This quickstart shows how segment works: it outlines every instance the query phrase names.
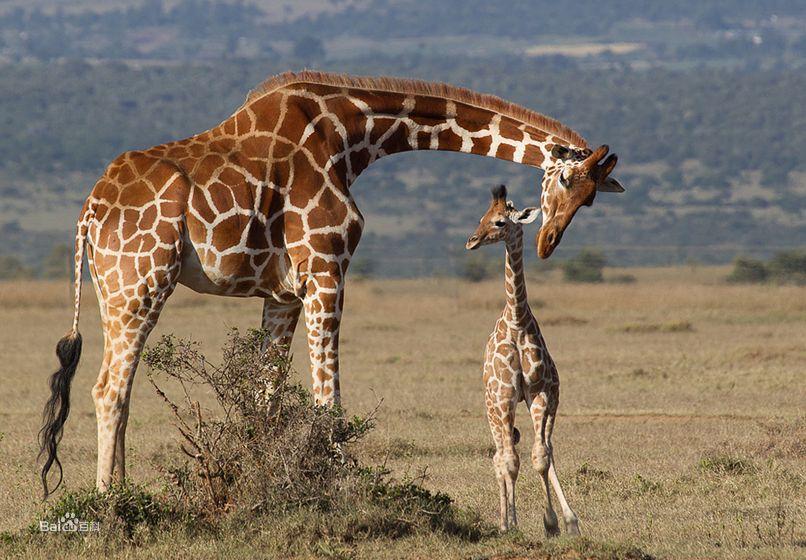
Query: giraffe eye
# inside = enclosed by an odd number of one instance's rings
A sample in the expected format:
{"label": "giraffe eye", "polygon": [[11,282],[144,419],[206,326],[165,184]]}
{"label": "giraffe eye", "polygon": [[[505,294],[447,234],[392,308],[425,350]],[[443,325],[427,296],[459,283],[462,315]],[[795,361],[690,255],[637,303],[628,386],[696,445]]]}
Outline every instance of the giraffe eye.
{"label": "giraffe eye", "polygon": [[494,221],[494,223],[495,226],[500,228],[505,226],[505,221],[503,220],[498,220]]}
{"label": "giraffe eye", "polygon": [[562,171],[558,176],[558,180],[561,186],[566,189],[570,188],[570,181],[566,178],[564,173]]}

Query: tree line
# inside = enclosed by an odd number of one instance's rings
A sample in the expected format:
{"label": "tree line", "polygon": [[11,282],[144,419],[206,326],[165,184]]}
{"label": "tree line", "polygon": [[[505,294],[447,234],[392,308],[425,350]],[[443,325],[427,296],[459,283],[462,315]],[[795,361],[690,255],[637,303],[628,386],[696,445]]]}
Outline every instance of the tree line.
{"label": "tree line", "polygon": [[[507,56],[488,60],[465,57],[371,57],[321,67],[360,74],[391,74],[445,81],[500,95],[560,119],[580,131],[593,145],[605,141],[621,158],[618,175],[628,188],[624,196],[600,196],[590,213],[601,218],[573,228],[561,250],[578,250],[581,245],[607,246],[613,259],[624,264],[682,262],[692,257],[707,262],[726,262],[738,254],[769,255],[777,249],[806,243],[806,232],[798,226],[806,201],[798,185],[806,164],[799,156],[806,148],[806,105],[792,102],[793,92],[806,90],[806,69],[655,69],[639,71],[619,66],[600,68],[557,56],[538,60]],[[217,124],[242,103],[247,91],[267,76],[286,69],[282,60],[220,62],[189,66],[134,67],[120,63],[89,64],[81,61],[0,66],[0,150],[0,201],[36,201],[31,184],[48,190],[65,206],[79,208],[95,177],[118,153],[188,136]],[[415,153],[387,159],[370,168],[357,185],[356,196],[366,213],[408,220],[421,215],[430,217],[421,226],[391,240],[385,232],[372,230],[372,219],[361,250],[388,252],[391,246],[402,259],[449,254],[457,238],[485,202],[468,194],[486,191],[490,184],[508,182],[517,198],[534,191],[536,178],[532,170],[497,161],[454,154]],[[9,240],[24,265],[36,267],[55,243],[70,243],[71,227],[65,227],[62,237],[19,227],[24,214],[0,216],[0,233]],[[385,273],[407,276],[406,264]],[[424,203],[434,204],[451,212],[432,212]],[[416,192],[412,192],[411,174],[417,171]]]}

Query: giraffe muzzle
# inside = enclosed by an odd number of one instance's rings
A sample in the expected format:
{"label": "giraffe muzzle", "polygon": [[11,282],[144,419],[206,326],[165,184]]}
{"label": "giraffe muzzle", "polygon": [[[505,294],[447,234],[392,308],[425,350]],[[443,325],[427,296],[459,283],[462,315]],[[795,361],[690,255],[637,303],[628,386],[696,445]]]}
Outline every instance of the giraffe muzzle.
{"label": "giraffe muzzle", "polygon": [[466,244],[466,250],[474,250],[480,246],[481,242],[481,238],[477,235],[472,235],[468,240]]}
{"label": "giraffe muzzle", "polygon": [[540,229],[536,237],[537,252],[539,257],[543,259],[549,258],[559,244],[563,235],[563,228],[558,227],[550,222]]}

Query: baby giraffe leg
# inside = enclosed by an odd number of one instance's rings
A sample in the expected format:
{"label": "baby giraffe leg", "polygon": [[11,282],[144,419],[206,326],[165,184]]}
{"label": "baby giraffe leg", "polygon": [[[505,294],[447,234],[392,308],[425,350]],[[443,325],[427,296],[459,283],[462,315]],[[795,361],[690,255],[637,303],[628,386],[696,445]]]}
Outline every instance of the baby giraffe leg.
{"label": "baby giraffe leg", "polygon": [[532,462],[534,467],[540,475],[546,501],[546,510],[544,514],[544,528],[547,536],[552,537],[559,534],[559,529],[557,517],[552,505],[551,496],[549,486],[550,456],[549,440],[547,436],[547,427],[546,400],[544,392],[534,397],[530,406],[530,411],[535,431],[535,439],[532,452]]}
{"label": "baby giraffe leg", "polygon": [[492,459],[499,487],[500,509],[500,521],[499,525],[501,532],[517,526],[517,519],[515,503],[515,488],[520,466],[518,453],[515,448],[514,427],[514,415],[515,407],[512,399],[504,397],[488,386],[487,393],[487,404],[488,420],[497,451]]}
{"label": "baby giraffe leg", "polygon": [[578,521],[578,517],[570,507],[565,497],[558,478],[555,467],[555,463],[551,443],[555,415],[552,411],[547,417],[546,428],[546,433],[549,446],[549,468],[548,475],[552,486],[562,509],[565,528],[566,532],[572,535],[580,535]]}

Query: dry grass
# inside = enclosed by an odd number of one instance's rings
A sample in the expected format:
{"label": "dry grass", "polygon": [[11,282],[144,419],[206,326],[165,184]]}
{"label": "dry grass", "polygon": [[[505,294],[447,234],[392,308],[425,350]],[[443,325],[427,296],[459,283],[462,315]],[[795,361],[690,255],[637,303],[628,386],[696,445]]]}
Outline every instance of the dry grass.
{"label": "dry grass", "polygon": [[[543,304],[536,312],[562,377],[562,400],[555,437],[558,470],[580,519],[583,533],[598,542],[633,543],[659,557],[798,558],[804,554],[806,512],[804,422],[806,355],[806,287],[732,286],[719,281],[725,270],[681,269],[627,270],[638,278],[635,284],[572,285],[558,281],[555,274],[533,276],[529,293]],[[451,494],[461,506],[476,509],[487,519],[495,520],[498,499],[490,457],[490,438],[483,412],[480,370],[483,345],[499,311],[504,289],[500,280],[472,284],[443,279],[411,281],[367,281],[349,284],[342,338],[342,389],[347,410],[364,413],[384,399],[366,449],[368,459],[383,459],[401,477],[428,469],[427,487]],[[0,378],[0,531],[22,528],[39,513],[35,437],[45,393],[45,378],[55,365],[53,346],[70,324],[71,305],[66,283],[0,284],[0,346],[4,349]],[[323,555],[369,558],[492,556],[510,552],[521,554],[542,536],[540,490],[528,458],[532,439],[524,410],[520,414],[522,475],[519,481],[519,509],[522,534],[467,545],[436,536],[370,542],[349,550],[319,551]],[[62,446],[68,489],[93,483],[95,466],[95,424],[90,392],[100,362],[101,338],[92,289],[85,289],[82,325],[84,356],[74,383],[74,406]],[[207,350],[220,347],[230,327],[257,326],[261,302],[198,296],[182,289],[171,299],[155,335],[171,332],[203,341]],[[178,453],[168,411],[144,378],[135,383],[127,441],[130,477],[146,485],[157,478],[157,468]],[[182,548],[182,556],[253,557],[272,536],[258,532],[254,535],[225,534],[215,539],[171,535],[135,552],[137,557],[158,558]],[[638,333],[621,330],[626,325],[668,325],[688,323],[695,330],[660,328]],[[303,335],[294,342],[296,369],[307,372]],[[104,549],[88,543],[87,556],[104,557]]]}

